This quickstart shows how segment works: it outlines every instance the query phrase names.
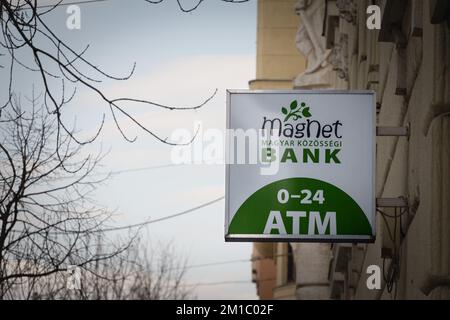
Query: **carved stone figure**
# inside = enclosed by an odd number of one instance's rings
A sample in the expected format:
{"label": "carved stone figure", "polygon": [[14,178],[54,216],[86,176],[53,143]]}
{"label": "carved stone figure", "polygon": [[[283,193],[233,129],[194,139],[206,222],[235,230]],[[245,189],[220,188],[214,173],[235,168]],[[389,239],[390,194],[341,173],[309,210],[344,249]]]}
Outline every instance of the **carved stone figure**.
{"label": "carved stone figure", "polygon": [[296,10],[300,17],[300,24],[296,38],[296,43],[298,50],[305,56],[307,63],[307,69],[295,79],[294,85],[298,88],[315,88],[328,87],[332,84],[331,77],[332,66],[329,62],[331,51],[325,48],[325,39],[322,35],[323,29],[323,21],[325,10],[325,6],[323,1],[305,0],[299,0],[296,6]]}

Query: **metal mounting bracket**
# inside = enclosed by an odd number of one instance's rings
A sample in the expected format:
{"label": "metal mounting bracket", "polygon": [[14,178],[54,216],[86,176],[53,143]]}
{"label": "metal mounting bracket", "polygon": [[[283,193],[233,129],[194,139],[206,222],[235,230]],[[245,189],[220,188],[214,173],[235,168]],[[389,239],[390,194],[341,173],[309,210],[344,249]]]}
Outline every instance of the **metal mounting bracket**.
{"label": "metal mounting bracket", "polygon": [[410,131],[409,126],[403,127],[396,127],[382,126],[378,126],[376,130],[376,135],[379,136],[402,136],[409,137],[410,133]]}
{"label": "metal mounting bracket", "polygon": [[409,207],[408,201],[407,198],[401,197],[397,198],[377,198],[376,201],[376,206],[377,208],[388,207],[392,207],[390,208],[396,207],[405,208]]}

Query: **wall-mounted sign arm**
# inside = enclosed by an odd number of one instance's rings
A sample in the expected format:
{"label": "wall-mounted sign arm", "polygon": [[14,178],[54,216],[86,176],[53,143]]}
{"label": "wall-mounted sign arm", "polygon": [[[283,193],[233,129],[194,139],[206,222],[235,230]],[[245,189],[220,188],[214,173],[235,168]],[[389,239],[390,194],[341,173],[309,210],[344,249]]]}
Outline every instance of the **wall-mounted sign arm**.
{"label": "wall-mounted sign arm", "polygon": [[377,136],[402,136],[409,137],[410,133],[410,130],[408,126],[402,127],[379,126],[378,126],[377,129]]}
{"label": "wall-mounted sign arm", "polygon": [[409,137],[409,133],[410,133],[409,127],[377,127],[377,137]]}
{"label": "wall-mounted sign arm", "polygon": [[405,208],[409,207],[409,206],[407,198],[401,197],[397,197],[399,198],[377,198],[376,200],[376,204],[377,208],[384,208],[388,207],[393,208],[397,207],[398,208]]}

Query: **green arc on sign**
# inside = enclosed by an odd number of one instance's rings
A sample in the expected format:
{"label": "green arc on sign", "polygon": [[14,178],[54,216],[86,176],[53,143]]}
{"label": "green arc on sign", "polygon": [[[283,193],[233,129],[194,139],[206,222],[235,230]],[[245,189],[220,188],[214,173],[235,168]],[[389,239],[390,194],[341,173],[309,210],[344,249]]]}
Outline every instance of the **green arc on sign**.
{"label": "green arc on sign", "polygon": [[[319,180],[308,178],[291,178],[283,180],[277,181],[265,186],[250,196],[241,206],[233,218],[229,227],[228,235],[263,235],[271,211],[280,211],[283,223],[288,235],[292,234],[294,218],[285,216],[288,211],[297,211],[307,212],[305,217],[300,218],[299,231],[299,235],[308,235],[311,230],[309,226],[309,222],[310,212],[319,212],[323,223],[327,220],[326,216],[327,212],[335,212],[336,236],[372,236],[372,228],[365,214],[358,204],[346,193],[339,188],[329,183]],[[305,197],[298,198],[302,190],[309,190],[313,196],[319,190],[323,190],[323,204],[310,198],[311,202],[308,205],[300,202]],[[281,204],[277,196],[280,190],[286,190],[289,197],[287,203]],[[324,235],[330,235],[330,226],[328,225]],[[277,230],[272,230],[270,234],[277,235]],[[313,226],[313,230],[318,234],[318,229]]]}

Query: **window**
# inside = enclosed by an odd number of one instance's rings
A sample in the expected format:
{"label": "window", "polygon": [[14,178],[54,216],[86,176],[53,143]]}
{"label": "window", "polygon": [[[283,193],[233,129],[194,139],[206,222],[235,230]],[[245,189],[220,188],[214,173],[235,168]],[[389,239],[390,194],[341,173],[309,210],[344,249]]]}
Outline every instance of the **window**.
{"label": "window", "polygon": [[295,282],[296,274],[294,258],[292,247],[289,243],[287,246],[287,282]]}

